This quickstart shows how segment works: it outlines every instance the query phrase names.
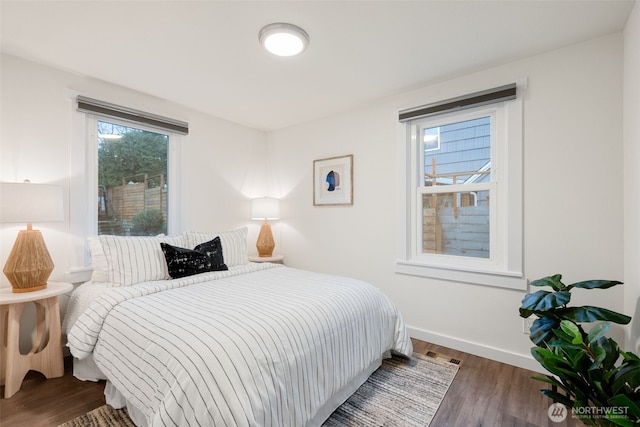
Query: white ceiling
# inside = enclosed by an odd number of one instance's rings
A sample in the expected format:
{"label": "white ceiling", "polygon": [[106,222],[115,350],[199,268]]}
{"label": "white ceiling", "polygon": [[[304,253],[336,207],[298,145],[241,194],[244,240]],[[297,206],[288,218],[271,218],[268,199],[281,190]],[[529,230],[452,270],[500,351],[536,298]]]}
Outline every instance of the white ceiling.
{"label": "white ceiling", "polygon": [[[2,52],[93,77],[182,104],[218,117],[262,130],[273,130],[347,110],[376,99],[418,87],[444,78],[469,72],[622,30],[635,1],[604,0],[508,1],[225,1],[2,1],[0,5]],[[309,47],[300,57],[280,58],[263,51],[258,42],[258,31],[271,22],[289,22],[305,28],[310,37]]]}

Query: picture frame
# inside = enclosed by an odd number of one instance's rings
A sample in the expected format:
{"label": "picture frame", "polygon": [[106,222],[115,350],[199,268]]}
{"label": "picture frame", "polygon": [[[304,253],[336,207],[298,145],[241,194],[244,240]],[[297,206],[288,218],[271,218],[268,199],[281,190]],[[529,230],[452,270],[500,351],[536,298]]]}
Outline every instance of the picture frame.
{"label": "picture frame", "polygon": [[315,160],[313,160],[313,206],[353,205],[353,155],[347,155]]}

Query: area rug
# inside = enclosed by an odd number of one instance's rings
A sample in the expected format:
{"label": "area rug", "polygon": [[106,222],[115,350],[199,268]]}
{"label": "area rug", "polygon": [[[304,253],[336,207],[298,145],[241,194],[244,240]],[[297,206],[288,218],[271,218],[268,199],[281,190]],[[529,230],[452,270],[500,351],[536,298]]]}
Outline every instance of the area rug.
{"label": "area rug", "polygon": [[[431,352],[428,356],[414,354],[410,361],[397,357],[384,360],[382,366],[343,404],[339,407],[323,425],[325,427],[380,427],[384,426],[427,427],[433,418],[458,370],[460,361],[455,359],[450,359]],[[105,405],[63,424],[58,427],[135,427],[129,418],[125,409],[117,410]]]}

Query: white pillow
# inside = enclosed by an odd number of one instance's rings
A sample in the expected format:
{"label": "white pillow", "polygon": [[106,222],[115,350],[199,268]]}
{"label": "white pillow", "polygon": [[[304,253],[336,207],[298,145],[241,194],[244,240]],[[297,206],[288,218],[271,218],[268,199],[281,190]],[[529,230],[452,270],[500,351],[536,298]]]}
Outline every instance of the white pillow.
{"label": "white pillow", "polygon": [[248,230],[246,226],[238,229],[220,232],[200,232],[188,231],[185,233],[187,242],[187,248],[193,248],[200,244],[211,240],[218,236],[220,237],[222,247],[224,262],[228,267],[245,264],[249,262],[247,254],[247,236]]}
{"label": "white pillow", "polygon": [[109,268],[99,236],[88,238],[89,247],[91,258],[91,262],[93,270],[91,280],[91,282],[96,282],[100,283],[109,281],[108,268]]}
{"label": "white pillow", "polygon": [[167,243],[171,245],[184,247],[186,242],[184,236],[166,237],[120,236],[102,235],[90,240],[90,247],[94,271],[92,275],[92,282],[108,282],[115,286],[128,286],[148,281],[169,279],[166,261],[159,243]]}

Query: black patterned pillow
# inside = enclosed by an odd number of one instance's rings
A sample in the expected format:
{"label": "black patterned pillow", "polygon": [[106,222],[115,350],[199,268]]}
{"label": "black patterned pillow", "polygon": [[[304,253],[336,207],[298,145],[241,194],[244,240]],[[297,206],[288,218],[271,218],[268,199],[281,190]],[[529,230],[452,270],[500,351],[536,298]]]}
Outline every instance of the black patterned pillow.
{"label": "black patterned pillow", "polygon": [[165,243],[160,244],[166,260],[169,275],[172,279],[184,277],[206,272],[214,271],[229,270],[224,262],[222,248],[220,238],[216,236],[213,240],[197,245],[193,250],[170,245]]}

